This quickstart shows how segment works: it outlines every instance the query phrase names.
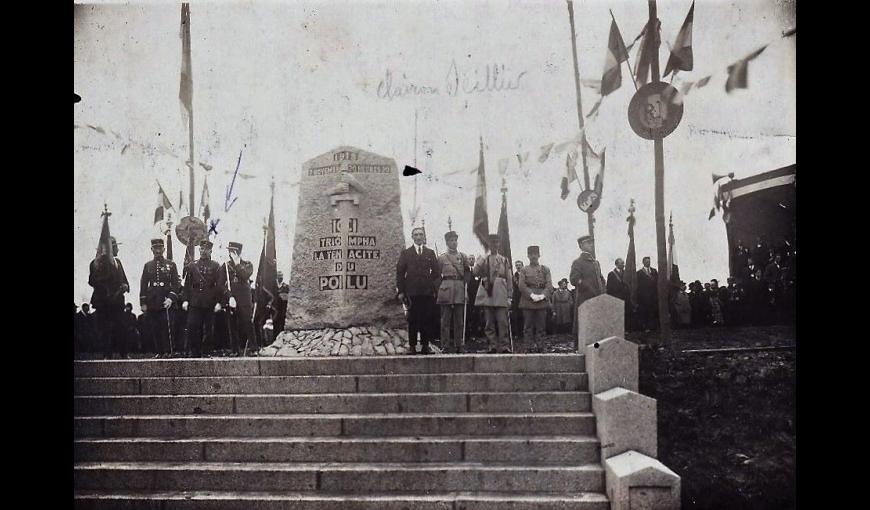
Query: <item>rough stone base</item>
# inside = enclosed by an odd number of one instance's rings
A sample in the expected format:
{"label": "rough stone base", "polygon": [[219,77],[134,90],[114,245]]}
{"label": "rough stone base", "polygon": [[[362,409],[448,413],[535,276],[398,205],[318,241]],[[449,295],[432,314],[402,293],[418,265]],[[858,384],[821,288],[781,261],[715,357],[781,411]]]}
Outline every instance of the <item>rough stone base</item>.
{"label": "rough stone base", "polygon": [[[285,331],[281,332],[272,344],[263,348],[258,352],[258,356],[277,357],[302,356],[381,356],[406,354],[410,349],[407,331],[395,329],[375,327],[355,327],[343,329],[330,328],[324,329]],[[430,345],[430,349],[435,353],[441,352],[436,345]],[[417,351],[421,348],[418,342]]]}

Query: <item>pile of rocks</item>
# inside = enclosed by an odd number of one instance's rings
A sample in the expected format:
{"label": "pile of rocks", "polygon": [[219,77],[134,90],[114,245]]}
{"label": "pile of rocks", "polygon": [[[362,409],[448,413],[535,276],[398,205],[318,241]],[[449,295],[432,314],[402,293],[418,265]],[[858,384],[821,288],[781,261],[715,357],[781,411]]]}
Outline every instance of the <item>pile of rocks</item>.
{"label": "pile of rocks", "polygon": [[[352,327],[344,329],[331,328],[325,329],[286,331],[281,332],[273,344],[260,349],[258,356],[286,357],[291,356],[362,356],[399,355],[407,353],[410,349],[407,331],[394,329],[374,327]],[[434,345],[429,348],[435,353],[440,353],[439,349]],[[418,352],[421,346],[417,344]]]}

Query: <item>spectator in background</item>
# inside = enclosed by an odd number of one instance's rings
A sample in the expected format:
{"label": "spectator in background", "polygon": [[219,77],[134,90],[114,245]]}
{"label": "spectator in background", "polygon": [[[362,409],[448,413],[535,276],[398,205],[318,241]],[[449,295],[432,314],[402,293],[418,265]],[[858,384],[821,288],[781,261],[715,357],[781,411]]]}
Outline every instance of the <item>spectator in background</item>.
{"label": "spectator in background", "polygon": [[622,258],[617,258],[614,263],[616,267],[607,275],[606,293],[624,301],[625,330],[630,331],[635,329],[634,312],[634,307],[631,299],[629,286],[625,280],[625,264]]}
{"label": "spectator in background", "polygon": [[572,292],[568,290],[568,282],[567,278],[563,278],[558,282],[559,288],[554,291],[552,298],[554,319],[553,322],[556,333],[570,333],[571,329],[573,314],[573,306],[574,300]]}
{"label": "spectator in background", "polygon": [[642,268],[637,271],[637,293],[639,324],[640,328],[646,332],[657,328],[658,311],[657,304],[657,287],[658,275],[657,270],[651,267],[651,259],[647,256],[642,259]]}
{"label": "spectator in background", "polygon": [[774,255],[773,259],[766,267],[763,274],[763,279],[769,284],[779,285],[780,280],[782,256],[778,255]]}
{"label": "spectator in background", "polygon": [[727,280],[728,285],[725,289],[726,293],[726,299],[724,309],[724,317],[726,326],[740,326],[742,321],[742,316],[744,312],[743,305],[745,298],[745,292],[742,285],[739,285],[734,277],[729,277]]}
{"label": "spectator in background", "polygon": [[674,323],[677,328],[685,328],[690,326],[692,321],[692,310],[689,297],[686,291],[686,283],[681,281],[680,283],[680,287],[675,294],[673,299],[672,312]]}
{"label": "spectator in background", "polygon": [[724,324],[724,320],[721,303],[719,297],[719,293],[718,282],[714,278],[709,285],[708,297],[710,304],[710,324],[714,326],[720,326]]}
{"label": "spectator in background", "polygon": [[133,305],[128,302],[125,305],[122,321],[122,328],[126,336],[126,341],[130,351],[137,353],[142,352],[142,347],[140,337],[138,330],[136,315],[132,313]]}
{"label": "spectator in background", "polygon": [[519,277],[520,273],[523,269],[524,265],[523,261],[517,260],[514,265],[516,269],[512,276],[513,295],[518,297],[512,301],[510,317],[510,323],[514,339],[522,338],[524,333],[524,317],[522,312],[519,307],[519,298],[520,294],[519,285]]}
{"label": "spectator in background", "polygon": [[81,310],[78,314],[79,329],[80,335],[80,341],[82,352],[92,353],[97,352],[97,343],[95,321],[88,302],[81,305]]}

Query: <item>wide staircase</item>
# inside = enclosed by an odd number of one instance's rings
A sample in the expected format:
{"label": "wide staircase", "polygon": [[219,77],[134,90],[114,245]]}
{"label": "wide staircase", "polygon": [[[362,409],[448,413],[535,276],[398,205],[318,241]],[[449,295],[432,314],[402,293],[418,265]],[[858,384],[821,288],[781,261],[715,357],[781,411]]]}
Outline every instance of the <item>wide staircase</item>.
{"label": "wide staircase", "polygon": [[75,508],[235,509],[540,510],[601,510],[609,508],[583,354],[544,355],[471,355],[386,357],[170,359],[75,362]]}

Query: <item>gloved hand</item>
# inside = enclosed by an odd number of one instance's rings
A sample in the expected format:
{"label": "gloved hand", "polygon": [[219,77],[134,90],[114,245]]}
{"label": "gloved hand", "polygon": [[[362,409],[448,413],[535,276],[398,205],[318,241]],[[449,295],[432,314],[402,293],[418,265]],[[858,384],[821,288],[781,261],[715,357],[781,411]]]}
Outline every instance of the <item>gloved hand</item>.
{"label": "gloved hand", "polygon": [[173,302],[171,298],[168,297],[164,300],[163,305],[165,309],[167,309],[171,307]]}
{"label": "gloved hand", "polygon": [[148,306],[143,304],[143,305],[140,306],[140,308],[143,313],[147,312]]}
{"label": "gloved hand", "polygon": [[236,308],[236,302],[235,298],[231,296],[229,299],[229,307],[232,308]]}
{"label": "gloved hand", "polygon": [[122,293],[130,292],[129,291],[129,287],[127,284],[123,284],[122,283],[121,288]]}
{"label": "gloved hand", "polygon": [[188,301],[184,301],[182,304],[182,309],[187,312],[189,305]]}
{"label": "gloved hand", "polygon": [[220,312],[222,309],[222,308],[220,304],[221,303],[217,303],[214,308],[215,313],[216,312]]}

